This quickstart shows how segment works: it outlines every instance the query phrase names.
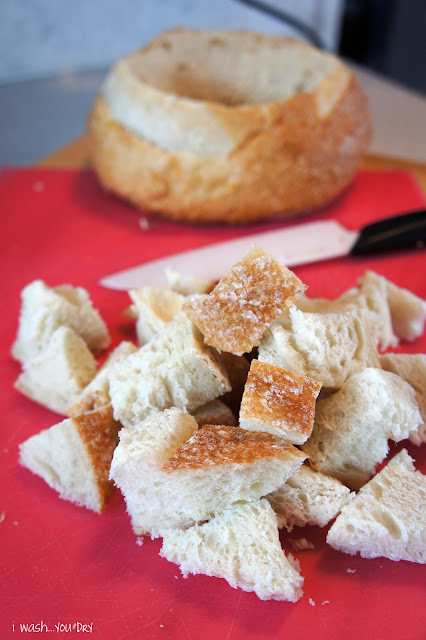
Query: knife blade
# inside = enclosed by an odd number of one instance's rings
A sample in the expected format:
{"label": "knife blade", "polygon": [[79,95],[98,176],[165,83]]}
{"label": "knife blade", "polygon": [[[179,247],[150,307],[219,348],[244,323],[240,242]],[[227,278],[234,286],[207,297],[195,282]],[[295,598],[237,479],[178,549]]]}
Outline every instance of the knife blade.
{"label": "knife blade", "polygon": [[365,226],[358,231],[348,230],[335,220],[318,221],[307,223],[299,223],[282,229],[252,234],[164,257],[104,277],[99,281],[102,286],[118,290],[129,290],[146,285],[155,286],[166,286],[166,269],[188,276],[196,274],[197,278],[213,282],[218,280],[254,245],[260,246],[289,268],[302,264],[349,255],[359,255],[422,245],[426,240],[426,208],[405,214],[385,218]]}

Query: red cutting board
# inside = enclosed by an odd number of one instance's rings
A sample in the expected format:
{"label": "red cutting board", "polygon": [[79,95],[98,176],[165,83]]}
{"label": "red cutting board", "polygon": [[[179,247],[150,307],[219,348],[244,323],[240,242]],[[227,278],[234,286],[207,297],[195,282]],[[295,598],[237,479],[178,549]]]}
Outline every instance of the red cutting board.
{"label": "red cutting board", "polygon": [[[1,487],[0,512],[1,585],[0,590],[0,638],[18,640],[38,631],[48,637],[93,637],[113,640],[148,638],[198,639],[314,638],[318,640],[383,639],[418,640],[426,638],[425,566],[383,559],[365,560],[340,553],[324,545],[326,532],[314,527],[292,531],[291,538],[305,537],[316,545],[313,550],[295,552],[305,579],[304,596],[297,604],[259,600],[254,594],[232,589],[224,580],[199,576],[181,577],[178,567],[159,557],[160,541],[147,539],[140,546],[131,530],[121,494],[117,491],[105,512],[100,516],[59,499],[43,481],[18,465],[18,443],[59,421],[61,417],[21,396],[12,388],[20,367],[9,355],[17,327],[20,289],[38,277],[52,286],[65,283],[85,286],[111,329],[114,345],[121,339],[134,339],[134,325],[121,314],[130,301],[126,293],[103,289],[97,284],[101,276],[173,252],[204,245],[214,241],[309,220],[334,217],[351,229],[381,217],[424,205],[424,198],[411,176],[403,172],[360,172],[351,188],[332,206],[294,221],[278,221],[237,228],[217,226],[206,228],[167,222],[153,215],[144,215],[102,191],[91,171],[13,170],[0,176],[2,305],[0,324]],[[426,251],[419,249],[389,256],[338,259],[294,269],[313,295],[334,297],[355,284],[367,266],[426,299]],[[426,472],[425,447],[406,446],[421,471]],[[400,347],[403,352],[426,352],[425,337]],[[292,549],[284,533],[281,538],[286,552]],[[21,624],[33,625],[34,632],[21,631]]]}

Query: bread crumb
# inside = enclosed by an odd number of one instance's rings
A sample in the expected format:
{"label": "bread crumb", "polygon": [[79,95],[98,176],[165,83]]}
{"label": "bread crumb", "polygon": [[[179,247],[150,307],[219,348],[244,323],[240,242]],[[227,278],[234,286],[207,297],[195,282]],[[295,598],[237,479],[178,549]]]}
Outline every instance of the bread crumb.
{"label": "bread crumb", "polygon": [[33,185],[33,190],[38,193],[43,191],[45,187],[45,183],[42,181],[35,181]]}
{"label": "bread crumb", "polygon": [[347,573],[355,573],[356,571],[356,569],[352,569],[348,568],[347,571]]}
{"label": "bread crumb", "polygon": [[316,606],[316,605],[315,601],[311,598],[309,598],[309,604],[312,606]]}
{"label": "bread crumb", "polygon": [[142,546],[143,545],[143,541],[144,541],[142,536],[136,538],[136,543],[138,546]]}
{"label": "bread crumb", "polygon": [[0,515],[0,523],[2,523],[5,519],[5,514],[6,516],[5,512],[2,512]]}
{"label": "bread crumb", "polygon": [[138,221],[139,227],[143,230],[145,231],[149,229],[150,228],[150,224],[148,219],[145,217],[140,217]]}
{"label": "bread crumb", "polygon": [[329,602],[330,601],[326,600],[322,602],[322,606],[325,604],[329,604]]}
{"label": "bread crumb", "polygon": [[315,549],[315,545],[311,542],[305,538],[300,538],[296,539],[290,539],[288,540],[292,547],[296,550],[298,550]]}

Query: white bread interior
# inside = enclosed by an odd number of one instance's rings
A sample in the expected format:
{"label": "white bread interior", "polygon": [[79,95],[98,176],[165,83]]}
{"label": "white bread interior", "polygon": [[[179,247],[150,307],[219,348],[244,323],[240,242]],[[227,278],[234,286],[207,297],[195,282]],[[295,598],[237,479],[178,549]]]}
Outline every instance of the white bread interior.
{"label": "white bread interior", "polygon": [[331,110],[348,83],[349,76],[333,56],[325,54],[301,43],[268,39],[241,32],[232,34],[177,30],[169,32],[142,51],[136,52],[115,65],[104,84],[102,94],[114,119],[139,137],[173,153],[190,153],[225,158],[245,137],[250,123],[242,122],[239,129],[228,131],[208,107],[209,102],[229,106],[236,105],[262,105],[279,100],[286,100],[301,91],[310,92],[333,72],[340,83],[316,94],[318,112],[324,116]]}
{"label": "white bread interior", "polygon": [[172,321],[166,323],[153,339],[134,353],[114,365],[109,375],[109,391],[116,418],[125,426],[137,424],[153,411],[158,411],[175,406],[191,411],[231,389],[227,375],[220,363],[218,355],[203,343],[201,333],[183,312],[179,312]]}
{"label": "white bread interior", "polygon": [[266,496],[277,516],[278,526],[291,532],[294,526],[316,525],[322,527],[326,526],[330,521],[336,517],[346,503],[352,499],[355,494],[351,491],[337,479],[312,469],[308,464],[303,464],[280,488]]}
{"label": "white bread interior", "polygon": [[417,430],[422,421],[415,395],[414,389],[400,377],[392,373],[375,368],[366,368],[360,373],[353,375],[336,393],[325,399],[318,401],[313,432],[303,448],[314,468],[337,478],[351,488],[357,489],[368,481],[378,464],[384,460],[389,451],[388,439],[398,442],[409,437],[410,433]]}
{"label": "white bread interior", "polygon": [[381,355],[380,362],[382,368],[399,376],[412,386],[415,391],[416,397],[423,423],[419,427],[418,431],[413,431],[409,436],[410,441],[419,446],[426,442],[426,354],[417,354],[389,353]]}
{"label": "white bread interior", "polygon": [[172,218],[204,222],[222,221],[245,222],[270,216],[295,213],[323,204],[336,196],[351,180],[370,139],[370,119],[365,94],[351,71],[335,57],[299,41],[245,32],[175,29],[159,36],[142,49],[118,61],[110,71],[90,115],[88,128],[92,162],[102,182],[106,187],[147,210],[159,211]]}
{"label": "white bread interior", "polygon": [[136,331],[138,342],[141,346],[146,343],[168,322],[172,320],[177,313],[181,310],[184,299],[183,295],[169,289],[146,286],[138,289],[129,290],[129,294],[133,302],[134,309],[136,313]]}
{"label": "white bread interior", "polygon": [[377,343],[382,350],[397,346],[399,341],[398,336],[394,334],[391,311],[388,301],[388,291],[387,280],[382,276],[368,269],[358,283],[358,288],[365,301],[370,316],[370,320],[374,330]]}
{"label": "white bread interior", "polygon": [[299,375],[311,377],[329,388],[339,388],[350,376],[368,367],[378,367],[379,362],[375,339],[367,312],[355,306],[342,310],[324,313],[304,312],[292,303],[276,322],[265,333],[258,348],[258,359],[294,372]]}
{"label": "white bread interior", "polygon": [[52,333],[49,340],[39,352],[31,358],[23,362],[23,370],[15,382],[15,388],[32,400],[62,415],[67,415],[68,407],[76,402],[82,391],[96,375],[97,368],[95,359],[82,338],[71,329],[65,326],[61,326]]}
{"label": "white bread interior", "polygon": [[421,336],[423,332],[426,319],[426,301],[407,289],[400,287],[387,280],[388,303],[390,307],[394,332],[402,339],[412,341]]}
{"label": "white bread interior", "polygon": [[14,358],[22,362],[31,358],[39,353],[47,344],[54,331],[61,326],[68,326],[84,339],[90,349],[96,353],[108,347],[110,343],[110,337],[106,326],[99,313],[93,306],[87,291],[81,287],[74,287],[66,285],[51,288],[41,280],[35,280],[24,288],[21,293],[22,300],[17,337],[12,348],[12,354]]}
{"label": "white bread interior", "polygon": [[374,333],[378,347],[384,351],[399,344],[400,339],[412,341],[422,335],[426,318],[426,302],[408,290],[396,285],[381,275],[371,270],[366,270],[356,286],[346,291],[338,299],[312,298],[303,295],[296,298],[294,302],[297,308],[305,312],[327,313],[343,311],[356,307],[367,310]]}
{"label": "white bread interior", "polygon": [[388,300],[386,280],[374,272],[367,271],[360,280],[359,285],[343,292],[341,296],[334,299],[318,298],[310,298],[304,295],[296,297],[294,301],[296,307],[304,312],[328,314],[348,311],[352,309],[359,309],[366,312],[378,347],[382,350],[397,346],[399,342],[398,336],[394,335],[391,315]]}
{"label": "white bread interior", "polygon": [[262,600],[274,599],[295,602],[302,596],[303,579],[300,574],[298,565],[291,556],[286,558],[279,539],[276,517],[268,502],[262,500],[239,504],[228,508],[208,522],[193,526],[186,530],[167,530],[164,534],[160,555],[179,566],[185,578],[189,574],[202,574],[224,578],[232,587],[254,592]]}
{"label": "white bread interior", "polygon": [[94,410],[110,403],[111,399],[109,393],[109,374],[117,362],[123,359],[132,353],[136,352],[138,347],[129,341],[121,341],[108,356],[93,378],[83,389],[80,394],[71,405],[68,406],[66,413],[70,416]]}
{"label": "white bread interior", "polygon": [[372,323],[375,329],[378,342],[382,350],[397,346],[400,339],[412,341],[422,334],[426,317],[426,302],[408,290],[396,285],[384,277],[368,269],[358,283],[358,289],[365,298],[372,317]]}
{"label": "white bread interior", "polygon": [[363,487],[352,501],[344,507],[329,531],[327,537],[327,543],[338,550],[353,555],[358,553],[365,558],[385,557],[395,561],[404,560],[423,564],[426,563],[426,513],[424,507],[426,499],[426,476],[415,470],[412,459],[404,448],[391,459],[389,463]]}
{"label": "white bread interior", "polygon": [[111,405],[98,410],[67,419],[31,437],[20,445],[20,463],[39,476],[64,499],[100,513],[103,509],[114,487],[108,477],[113,452],[118,442],[118,432],[120,425],[113,418]]}

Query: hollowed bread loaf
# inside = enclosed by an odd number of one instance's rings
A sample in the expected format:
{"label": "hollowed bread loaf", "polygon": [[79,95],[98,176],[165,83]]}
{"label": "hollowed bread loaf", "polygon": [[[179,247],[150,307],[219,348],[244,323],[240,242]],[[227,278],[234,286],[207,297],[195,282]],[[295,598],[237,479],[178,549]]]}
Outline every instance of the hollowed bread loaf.
{"label": "hollowed bread loaf", "polygon": [[169,218],[194,222],[217,222],[242,223],[279,215],[289,215],[321,206],[333,199],[352,181],[370,137],[370,121],[365,94],[352,72],[335,57],[300,41],[244,32],[235,32],[176,29],[161,35],[144,48],[118,61],[109,72],[89,117],[89,139],[93,166],[104,186],[144,210],[160,212]]}

